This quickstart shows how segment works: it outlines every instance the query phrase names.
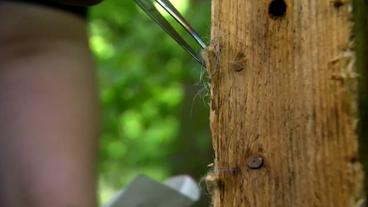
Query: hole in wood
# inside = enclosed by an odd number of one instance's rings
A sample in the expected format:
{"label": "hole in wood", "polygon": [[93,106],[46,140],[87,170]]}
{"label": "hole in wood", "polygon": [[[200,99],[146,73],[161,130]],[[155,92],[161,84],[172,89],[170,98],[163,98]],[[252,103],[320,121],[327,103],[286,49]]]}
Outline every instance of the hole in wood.
{"label": "hole in wood", "polygon": [[287,5],[285,1],[283,0],[274,0],[270,3],[269,8],[269,14],[270,16],[275,18],[276,17],[283,17],[285,14],[287,10]]}
{"label": "hole in wood", "polygon": [[333,6],[337,9],[338,9],[344,5],[344,2],[340,0],[336,0],[333,2]]}
{"label": "hole in wood", "polygon": [[358,158],[356,157],[351,157],[350,160],[351,163],[354,164],[358,162]]}

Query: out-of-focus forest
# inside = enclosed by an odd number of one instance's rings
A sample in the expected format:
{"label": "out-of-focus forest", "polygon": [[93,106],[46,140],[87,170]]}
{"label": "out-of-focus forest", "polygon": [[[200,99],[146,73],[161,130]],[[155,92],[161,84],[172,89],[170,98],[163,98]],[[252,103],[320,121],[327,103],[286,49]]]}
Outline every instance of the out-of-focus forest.
{"label": "out-of-focus forest", "polygon": [[[100,153],[100,169],[99,190],[102,203],[106,202],[114,192],[125,186],[138,174],[144,174],[160,181],[177,174],[190,174],[199,181],[208,171],[207,165],[212,161],[210,135],[208,119],[208,105],[206,84],[202,79],[204,72],[202,67],[196,62],[136,6],[133,0],[106,0],[105,2],[92,8],[89,15],[90,29],[90,42],[97,61],[101,100],[103,111],[103,122]],[[171,0],[208,43],[210,23],[210,0]],[[199,207],[209,206],[205,200],[195,205]]]}

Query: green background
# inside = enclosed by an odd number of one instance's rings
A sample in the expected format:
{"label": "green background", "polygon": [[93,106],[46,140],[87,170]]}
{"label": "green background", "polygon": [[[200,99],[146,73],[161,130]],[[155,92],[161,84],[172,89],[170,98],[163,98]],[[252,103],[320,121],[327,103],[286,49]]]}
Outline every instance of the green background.
{"label": "green background", "polygon": [[[212,152],[208,119],[208,92],[204,69],[194,60],[136,6],[133,0],[106,0],[101,4],[90,9],[89,21],[90,25],[90,41],[92,50],[96,58],[103,115],[103,123],[99,161],[99,190],[101,202],[104,203],[110,199],[114,192],[125,186],[138,174],[144,174],[161,181],[173,175],[184,174],[192,175],[199,183],[209,170],[207,166],[212,162]],[[208,44],[209,41],[210,17],[210,0],[171,0],[175,5],[198,31]],[[204,199],[195,206],[208,206],[208,195],[204,195]],[[185,32],[179,31],[189,40],[189,36]],[[193,47],[199,48],[192,42]]]}

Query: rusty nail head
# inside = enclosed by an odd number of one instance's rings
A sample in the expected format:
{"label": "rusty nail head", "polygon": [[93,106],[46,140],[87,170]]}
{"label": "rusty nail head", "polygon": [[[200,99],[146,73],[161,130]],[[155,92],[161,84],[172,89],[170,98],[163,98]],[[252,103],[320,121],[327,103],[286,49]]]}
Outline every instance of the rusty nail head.
{"label": "rusty nail head", "polygon": [[246,162],[247,162],[247,166],[251,169],[257,169],[261,168],[264,164],[264,160],[263,157],[262,157],[258,155],[253,155],[249,157]]}

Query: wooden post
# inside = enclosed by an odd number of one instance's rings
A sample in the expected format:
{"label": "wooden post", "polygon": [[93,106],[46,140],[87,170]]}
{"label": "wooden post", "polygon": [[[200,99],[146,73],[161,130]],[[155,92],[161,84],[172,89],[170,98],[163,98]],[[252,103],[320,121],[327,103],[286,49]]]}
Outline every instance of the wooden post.
{"label": "wooden post", "polygon": [[357,94],[357,75],[355,63],[352,4],[349,0],[213,0],[212,31],[212,43],[205,53],[211,81],[211,125],[215,155],[214,170],[208,175],[207,180],[212,186],[214,207],[358,207],[363,202],[363,175],[358,158],[358,136],[356,132],[358,119]]}

